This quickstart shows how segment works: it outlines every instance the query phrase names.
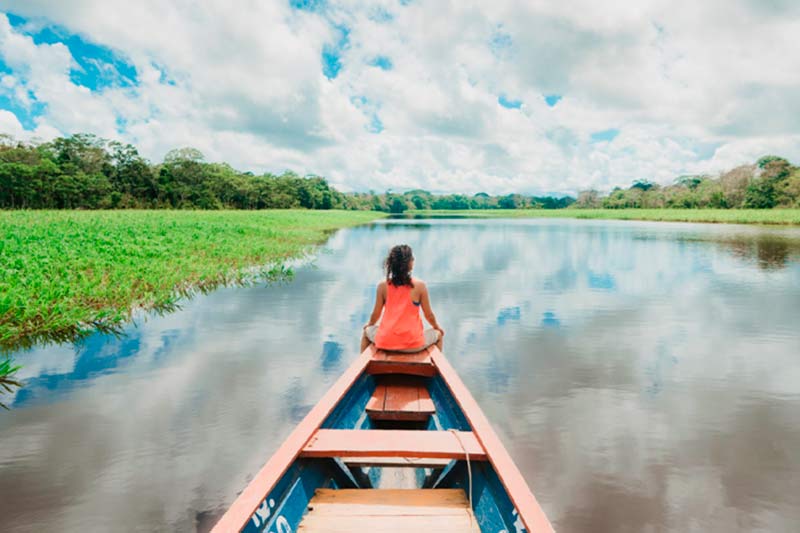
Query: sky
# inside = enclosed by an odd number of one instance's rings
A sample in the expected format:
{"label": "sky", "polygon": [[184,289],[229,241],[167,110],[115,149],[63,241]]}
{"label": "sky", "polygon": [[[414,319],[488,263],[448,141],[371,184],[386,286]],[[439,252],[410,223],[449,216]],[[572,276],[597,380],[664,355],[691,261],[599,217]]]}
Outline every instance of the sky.
{"label": "sky", "polygon": [[793,0],[622,1],[392,0],[255,0],[191,2],[187,0],[69,0],[0,0],[0,131],[22,139],[42,139],[82,132],[132,143],[150,160],[158,163],[170,149],[192,145],[212,161],[226,161],[239,170],[319,174],[344,191],[428,189],[435,192],[559,194],[594,188],[606,190],[646,178],[666,185],[682,174],[717,173],[773,153],[800,163],[800,3]]}

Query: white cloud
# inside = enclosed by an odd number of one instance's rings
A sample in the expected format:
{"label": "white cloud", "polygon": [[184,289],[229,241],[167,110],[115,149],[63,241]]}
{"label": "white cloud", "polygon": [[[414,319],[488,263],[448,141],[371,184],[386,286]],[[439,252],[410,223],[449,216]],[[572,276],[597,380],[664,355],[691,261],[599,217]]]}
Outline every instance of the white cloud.
{"label": "white cloud", "polygon": [[[139,87],[111,87],[94,92],[75,84],[68,75],[76,62],[64,44],[38,44],[0,19],[0,53],[23,89],[15,101],[33,98],[47,105],[37,124],[64,133],[86,131],[133,142],[154,161],[174,146],[193,145],[213,160],[225,160],[242,169],[280,171],[287,169],[324,175],[340,188],[355,190],[422,187],[438,191],[537,192],[574,191],[592,186],[607,189],[643,177],[665,182],[686,172],[716,172],[773,152],[800,161],[800,49],[795,45],[800,29],[800,12],[791,3],[770,3],[770,8],[751,0],[705,2],[680,8],[661,0],[630,3],[493,1],[378,3],[349,0],[330,2],[319,12],[294,11],[286,1],[247,2],[233,10],[227,2],[143,2],[5,0],[0,8],[28,18],[33,26],[53,24],[113,50],[137,67]],[[322,71],[322,46],[342,44],[342,28],[348,29],[338,76],[329,81]],[[613,128],[621,132],[612,142],[592,143],[590,134]],[[521,109],[507,109],[498,104],[499,95],[523,101]],[[378,56],[390,58],[393,68],[387,71],[369,64]],[[543,101],[547,93],[564,96],[553,108]],[[20,132],[6,116],[0,123],[1,131]]]}

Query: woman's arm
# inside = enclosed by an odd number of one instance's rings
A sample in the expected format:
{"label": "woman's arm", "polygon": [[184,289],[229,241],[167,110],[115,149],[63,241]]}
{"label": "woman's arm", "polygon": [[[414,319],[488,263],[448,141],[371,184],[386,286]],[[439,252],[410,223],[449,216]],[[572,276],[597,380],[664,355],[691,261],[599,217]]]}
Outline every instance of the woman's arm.
{"label": "woman's arm", "polygon": [[444,336],[444,331],[439,325],[431,306],[427,285],[420,281],[421,299],[421,304],[424,315],[426,319],[433,328],[437,330]]}
{"label": "woman's arm", "polygon": [[379,319],[382,313],[383,308],[385,303],[386,295],[386,281],[381,281],[377,287],[376,294],[376,298],[373,310],[368,323],[364,326],[365,328],[369,326],[374,325]]}

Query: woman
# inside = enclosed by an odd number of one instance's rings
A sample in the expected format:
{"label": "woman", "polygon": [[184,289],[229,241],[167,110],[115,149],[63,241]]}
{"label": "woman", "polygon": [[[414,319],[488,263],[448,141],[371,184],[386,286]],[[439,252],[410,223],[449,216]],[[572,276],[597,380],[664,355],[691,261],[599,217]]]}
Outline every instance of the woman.
{"label": "woman", "polygon": [[[378,284],[375,304],[368,324],[365,325],[361,343],[362,353],[371,342],[381,349],[410,353],[420,351],[434,344],[441,350],[444,331],[438,324],[431,308],[428,291],[424,282],[411,276],[414,264],[412,249],[407,245],[397,245],[391,249],[384,263],[387,278]],[[424,329],[419,311],[420,307],[432,328]],[[376,325],[380,317],[381,323]]]}

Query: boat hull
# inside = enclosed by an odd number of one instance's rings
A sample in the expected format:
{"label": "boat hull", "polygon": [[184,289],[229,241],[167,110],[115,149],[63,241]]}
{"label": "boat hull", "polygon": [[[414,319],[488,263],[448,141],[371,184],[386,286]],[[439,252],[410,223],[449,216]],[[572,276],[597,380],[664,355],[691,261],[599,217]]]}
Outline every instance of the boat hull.
{"label": "boat hull", "polygon": [[[424,420],[381,420],[374,416],[376,393],[388,374],[403,374],[402,356],[387,362],[386,354],[369,347],[348,369],[305,418],[217,524],[214,532],[233,531],[282,533],[297,531],[318,489],[370,489],[388,486],[384,474],[391,468],[401,467],[417,489],[462,489],[466,494],[480,530],[486,532],[552,531],[552,527],[477,404],[442,354],[435,347],[426,352],[427,359],[417,358],[411,371],[414,387],[431,400],[434,408]],[[372,414],[368,416],[368,405],[371,401]],[[411,397],[410,410],[416,405]]]}

